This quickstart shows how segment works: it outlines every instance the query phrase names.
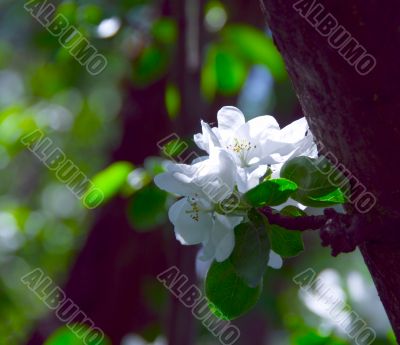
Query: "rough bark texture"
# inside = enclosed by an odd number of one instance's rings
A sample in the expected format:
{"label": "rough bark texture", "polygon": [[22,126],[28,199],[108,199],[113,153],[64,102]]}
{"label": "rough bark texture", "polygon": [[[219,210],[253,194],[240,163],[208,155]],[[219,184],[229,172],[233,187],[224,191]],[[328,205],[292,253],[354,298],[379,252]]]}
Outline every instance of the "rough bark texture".
{"label": "rough bark texture", "polygon": [[[400,156],[396,154],[400,141],[400,102],[398,82],[400,78],[399,60],[400,18],[400,1],[357,0],[339,1],[329,0],[317,2],[325,6],[325,13],[331,13],[350,33],[359,42],[376,58],[377,64],[374,70],[366,76],[362,76],[329,45],[327,38],[322,36],[292,7],[295,3],[303,5],[314,1],[272,0],[264,0],[265,13],[276,43],[283,56],[304,112],[317,139],[342,163],[358,178],[377,199],[376,205],[365,217],[367,225],[362,230],[369,240],[362,244],[360,248],[377,287],[380,296],[398,338],[400,334],[400,253],[399,236],[396,232],[399,223],[400,195],[397,173],[400,163]],[[354,207],[349,207],[349,212],[356,212]]]}

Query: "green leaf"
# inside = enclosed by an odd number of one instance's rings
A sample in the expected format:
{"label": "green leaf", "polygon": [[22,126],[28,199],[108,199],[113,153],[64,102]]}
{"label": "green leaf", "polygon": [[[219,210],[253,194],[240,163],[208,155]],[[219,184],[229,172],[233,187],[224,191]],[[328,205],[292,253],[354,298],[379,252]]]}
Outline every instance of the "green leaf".
{"label": "green leaf", "polygon": [[297,190],[297,184],[287,179],[283,178],[267,180],[245,193],[244,198],[251,206],[255,207],[259,207],[267,205],[270,206],[276,206],[286,202],[289,197]]}
{"label": "green leaf", "polygon": [[[88,326],[80,324],[71,324],[70,326],[76,330],[80,331],[76,334],[74,333],[66,326],[60,327],[45,341],[44,345],[111,345],[111,343],[106,336],[100,342],[101,336],[98,332],[94,330],[90,333],[91,335],[88,339],[85,338],[86,334],[90,329]],[[95,333],[99,334],[97,338],[94,335]],[[78,334],[83,336],[78,338]],[[91,338],[93,335],[93,340]]]}
{"label": "green leaf", "polygon": [[261,31],[249,26],[240,24],[232,24],[225,27],[222,32],[223,41],[236,49],[239,55],[240,54],[252,64],[261,64],[265,65],[276,79],[280,81],[286,79],[286,72],[284,63],[282,58],[271,38]]}
{"label": "green leaf", "polygon": [[201,88],[203,93],[208,99],[212,99],[216,92],[226,95],[233,95],[238,93],[246,80],[248,69],[245,63],[237,54],[234,50],[224,46],[215,44],[210,46],[206,53],[205,62],[202,70],[201,81]]}
{"label": "green leaf", "polygon": [[340,188],[337,188],[331,192],[327,194],[322,196],[312,197],[310,195],[310,199],[316,201],[323,202],[327,202],[337,204],[342,204],[346,202],[346,199],[344,194],[341,190]]}
{"label": "green leaf", "polygon": [[[118,162],[114,163],[93,177],[92,180],[94,187],[100,189],[105,197],[102,202],[96,206],[103,204],[118,193],[122,188],[126,184],[129,173],[131,173],[134,167],[131,163],[123,161]],[[86,192],[86,195],[90,195],[91,189]],[[90,204],[90,200],[87,201],[85,197],[82,199]]]}
{"label": "green leaf", "polygon": [[66,17],[66,18],[69,22],[70,23],[74,23],[76,19],[77,9],[77,4],[72,1],[65,1],[57,7],[56,14],[61,14]]}
{"label": "green leaf", "polygon": [[292,159],[286,162],[283,166],[280,173],[281,176],[297,183],[299,188],[292,196],[292,198],[307,206],[316,207],[326,207],[346,202],[346,198],[343,192],[336,186],[331,183],[330,179],[333,175],[335,181],[342,181],[346,179],[339,171],[334,171],[334,175],[323,173],[330,164],[325,158],[313,159],[308,157],[300,156]]}
{"label": "green leaf", "polygon": [[165,222],[167,219],[166,203],[168,194],[164,191],[161,190],[154,185],[150,184],[134,194],[128,206],[128,217],[134,229],[138,231],[150,230]]}
{"label": "green leaf", "polygon": [[[272,250],[283,257],[292,257],[297,255],[304,250],[304,246],[302,238],[302,234],[300,231],[288,230],[282,227],[275,225],[270,225],[268,228],[268,233],[270,238]],[[280,213],[286,216],[290,216],[294,217],[301,216],[305,215],[305,213],[297,207],[289,205],[282,209]]]}
{"label": "green leaf", "polygon": [[264,217],[254,210],[249,211],[250,222],[240,224],[235,227],[235,247],[230,257],[230,260],[239,276],[244,279],[247,284],[251,287],[255,287],[260,284],[268,263],[270,248],[268,236],[266,229],[266,223]]}
{"label": "green leaf", "polygon": [[[141,330],[139,334],[147,343],[143,342],[144,345],[148,343],[152,344],[157,344],[157,338],[161,336],[162,336],[162,331],[161,326],[159,322],[153,322]],[[155,310],[155,311],[159,311],[160,310],[160,306],[159,304]],[[134,343],[130,345],[134,345],[136,343]],[[143,344],[142,343],[138,343],[141,344]]]}
{"label": "green leaf", "polygon": [[151,46],[146,47],[135,63],[133,67],[133,81],[135,85],[143,87],[147,86],[153,82],[157,80],[166,73],[167,67],[169,63],[169,56],[166,50],[154,45],[149,45]]}
{"label": "green leaf", "polygon": [[175,42],[177,38],[177,33],[178,33],[177,29],[176,22],[170,18],[164,17],[154,23],[151,31],[154,38],[158,41],[165,44],[171,44]]}
{"label": "green leaf", "polygon": [[247,75],[247,68],[243,61],[231,50],[221,46],[218,46],[215,57],[215,63],[217,82],[217,90],[226,95],[232,95],[238,93],[243,85],[246,79]]}
{"label": "green leaf", "polygon": [[168,114],[170,118],[170,119],[174,119],[178,116],[180,109],[180,103],[181,103],[179,90],[178,89],[174,84],[168,84],[166,88],[165,101]]}
{"label": "green leaf", "polygon": [[213,262],[207,274],[205,286],[206,295],[210,303],[210,308],[217,317],[229,320],[235,319],[250,310],[257,302],[262,291],[262,281],[257,287],[253,288],[249,287],[243,279],[239,276],[230,260],[229,259],[222,262]]}
{"label": "green leaf", "polygon": [[292,257],[297,255],[304,250],[304,247],[302,239],[302,235],[300,231],[288,230],[282,227],[275,225],[270,225],[269,232],[272,250],[283,257]]}
{"label": "green leaf", "polygon": [[168,142],[164,145],[162,149],[162,153],[166,156],[171,159],[175,158],[182,154],[184,152],[185,152],[189,145],[185,140],[178,138],[179,139],[174,139]]}
{"label": "green leaf", "polygon": [[206,51],[205,59],[201,73],[201,90],[203,95],[210,101],[214,98],[216,93],[217,87],[217,77],[215,69],[215,63],[216,49],[215,45],[210,45]]}
{"label": "green leaf", "polygon": [[392,345],[396,345],[397,343],[395,333],[394,334],[393,330],[389,330],[387,334],[387,338],[390,344]]}
{"label": "green leaf", "polygon": [[296,345],[344,345],[349,344],[348,342],[338,338],[336,336],[330,335],[326,336],[320,335],[314,330],[310,329],[306,329],[294,334],[291,338],[291,344]]}
{"label": "green leaf", "polygon": [[288,205],[281,210],[280,213],[286,216],[290,216],[294,217],[305,216],[306,214],[304,211],[297,207],[292,205]]}
{"label": "green leaf", "polygon": [[146,170],[149,175],[153,177],[161,173],[165,172],[165,168],[163,166],[164,159],[160,157],[154,156],[150,156],[145,159],[143,166]]}
{"label": "green leaf", "polygon": [[103,16],[103,11],[101,7],[97,5],[93,4],[88,4],[80,7],[78,13],[78,19],[82,22],[97,25],[100,23],[104,15]]}

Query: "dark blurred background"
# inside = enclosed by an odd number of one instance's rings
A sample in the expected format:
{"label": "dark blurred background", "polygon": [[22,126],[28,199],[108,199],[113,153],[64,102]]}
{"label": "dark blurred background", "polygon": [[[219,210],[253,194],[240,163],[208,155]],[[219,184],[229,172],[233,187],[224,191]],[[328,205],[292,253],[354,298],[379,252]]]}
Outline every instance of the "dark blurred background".
{"label": "dark blurred background", "polygon": [[[62,14],[109,62],[99,75],[91,75],[23,5],[38,6],[46,1],[0,0],[0,344],[83,345],[54,315],[42,301],[21,282],[21,277],[38,266],[108,335],[103,344],[142,345],[146,344],[207,345],[220,343],[156,279],[156,275],[175,264],[201,287],[205,269],[195,265],[196,247],[182,247],[175,239],[166,217],[171,198],[156,191],[150,180],[162,167],[164,158],[157,143],[174,133],[188,143],[190,150],[194,150],[189,138],[200,129],[200,119],[213,123],[219,108],[225,105],[236,105],[250,118],[264,114],[273,114],[282,126],[302,116],[281,58],[274,45],[259,4],[245,0],[227,1],[178,0],[174,1],[131,0],[111,1],[53,1],[57,14]],[[378,334],[377,344],[395,343],[389,334],[390,327],[358,252],[332,260],[328,250],[320,247],[318,238],[310,234],[305,237],[306,251],[298,257],[285,261],[282,270],[267,270],[262,298],[251,313],[235,321],[242,334],[237,344],[306,345],[329,345],[352,344],[341,328],[330,319],[320,302],[301,292],[291,279],[308,267],[314,269]],[[105,188],[107,200],[95,209],[89,209],[31,152],[21,144],[20,138],[36,128],[41,128],[79,169]]]}

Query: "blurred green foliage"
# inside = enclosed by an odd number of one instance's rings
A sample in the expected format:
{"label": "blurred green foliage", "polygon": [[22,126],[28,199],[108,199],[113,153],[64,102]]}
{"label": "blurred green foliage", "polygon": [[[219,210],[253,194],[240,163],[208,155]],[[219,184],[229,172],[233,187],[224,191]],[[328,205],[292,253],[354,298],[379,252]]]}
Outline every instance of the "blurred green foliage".
{"label": "blurred green foliage", "polygon": [[[110,341],[106,337],[102,336],[99,332],[95,331],[90,332],[90,328],[86,327],[81,328],[83,329],[80,334],[85,335],[81,338],[74,334],[66,325],[56,330],[46,341],[44,345],[111,345]],[[90,334],[90,335],[87,340],[85,334]],[[71,328],[75,327],[72,323]],[[94,334],[98,334],[97,336]]]}

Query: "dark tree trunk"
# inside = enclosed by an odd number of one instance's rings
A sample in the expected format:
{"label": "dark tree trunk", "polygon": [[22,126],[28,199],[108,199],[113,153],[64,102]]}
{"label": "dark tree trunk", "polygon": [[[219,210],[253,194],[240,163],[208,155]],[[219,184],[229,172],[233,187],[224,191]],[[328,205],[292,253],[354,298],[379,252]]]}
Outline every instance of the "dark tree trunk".
{"label": "dark tree trunk", "polygon": [[[400,250],[399,237],[394,231],[399,224],[400,200],[400,186],[397,180],[397,172],[400,166],[400,157],[396,152],[400,143],[400,102],[398,82],[400,78],[399,58],[400,22],[400,2],[392,0],[382,1],[375,0],[319,1],[325,8],[325,13],[315,16],[316,23],[330,12],[367,51],[376,58],[377,65],[369,74],[362,76],[333,48],[328,43],[328,38],[321,35],[292,5],[297,4],[297,8],[303,7],[304,14],[310,1],[276,0],[264,0],[265,13],[276,43],[283,56],[304,112],[316,137],[325,147],[326,152],[331,151],[337,158],[377,199],[377,203],[371,211],[363,216],[367,225],[360,230],[364,237],[370,239],[359,246],[368,266],[397,337],[400,337]],[[348,211],[356,214],[355,208],[350,206]]]}

